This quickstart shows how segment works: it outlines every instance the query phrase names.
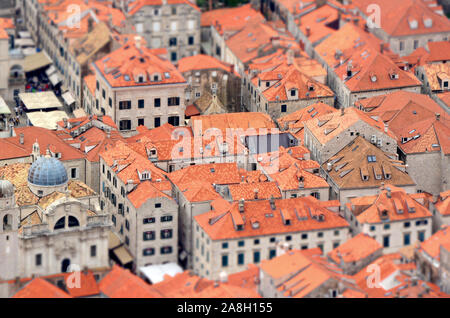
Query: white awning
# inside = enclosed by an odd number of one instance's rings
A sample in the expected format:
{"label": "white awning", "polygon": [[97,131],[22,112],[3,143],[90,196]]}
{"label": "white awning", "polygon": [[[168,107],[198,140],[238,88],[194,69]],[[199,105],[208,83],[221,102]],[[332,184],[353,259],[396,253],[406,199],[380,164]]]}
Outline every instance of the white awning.
{"label": "white awning", "polygon": [[3,98],[0,95],[0,114],[11,114],[11,112],[9,108]]}
{"label": "white awning", "polygon": [[19,97],[20,99],[28,110],[33,110],[53,108],[59,108],[63,106],[60,101],[52,91],[44,91],[46,92],[24,93],[19,93]]}
{"label": "white awning", "polygon": [[68,91],[63,94],[62,93],[62,97],[67,105],[69,106],[73,104],[74,102],[75,104],[75,100],[72,95],[69,91]]}
{"label": "white awning", "polygon": [[18,33],[20,38],[31,38],[31,36],[30,32],[26,31],[19,31]]}
{"label": "white awning", "polygon": [[52,64],[52,61],[44,51],[41,51],[41,52],[31,55],[25,57],[24,64],[24,71],[27,72],[35,71],[36,70],[47,66]]}
{"label": "white awning", "polygon": [[52,65],[45,71],[45,72],[47,76],[49,76],[57,71],[55,67]]}
{"label": "white awning", "polygon": [[39,111],[35,112],[27,113],[28,120],[33,126],[45,128],[51,130],[57,130],[57,123],[64,120],[64,118],[69,119],[69,116],[63,111],[52,111],[48,112]]}
{"label": "white awning", "polygon": [[172,262],[173,263],[159,264],[155,265],[151,265],[139,268],[140,272],[153,284],[159,283],[164,280],[164,275],[168,275],[172,277],[179,273],[183,273],[183,269],[177,264]]}
{"label": "white awning", "polygon": [[34,41],[30,38],[18,38],[20,39],[15,39],[14,44],[17,47],[35,47],[35,45]]}
{"label": "white awning", "polygon": [[49,76],[49,80],[53,86],[55,86],[61,82],[62,81],[60,77],[56,71],[55,73],[54,73]]}

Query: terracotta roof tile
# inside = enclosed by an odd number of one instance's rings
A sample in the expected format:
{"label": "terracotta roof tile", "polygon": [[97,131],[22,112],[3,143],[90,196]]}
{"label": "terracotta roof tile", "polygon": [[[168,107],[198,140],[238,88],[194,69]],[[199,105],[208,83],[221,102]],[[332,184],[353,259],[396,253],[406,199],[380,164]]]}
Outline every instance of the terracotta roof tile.
{"label": "terracotta roof tile", "polygon": [[341,264],[341,260],[346,263],[357,262],[368,257],[379,250],[383,249],[382,245],[376,241],[376,240],[364,233],[361,233],[348,240],[327,254],[338,266]]}
{"label": "terracotta roof tile", "polygon": [[35,278],[23,288],[16,293],[12,298],[72,298],[68,294],[52,284],[41,278]]}

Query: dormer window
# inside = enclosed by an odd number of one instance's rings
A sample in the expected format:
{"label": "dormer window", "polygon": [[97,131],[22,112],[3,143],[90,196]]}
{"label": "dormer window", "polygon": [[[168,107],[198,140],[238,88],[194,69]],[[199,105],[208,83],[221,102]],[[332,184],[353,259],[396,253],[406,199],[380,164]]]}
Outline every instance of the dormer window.
{"label": "dormer window", "polygon": [[399,74],[397,72],[393,71],[388,75],[390,75],[390,79],[393,80],[395,80],[399,78]]}
{"label": "dormer window", "polygon": [[410,19],[408,20],[410,28],[413,30],[418,28],[418,21],[414,19]]}
{"label": "dormer window", "polygon": [[296,95],[296,91],[298,90],[294,89],[291,89],[290,93],[291,97],[295,97]]}
{"label": "dormer window", "polygon": [[426,28],[431,28],[433,26],[433,22],[431,18],[427,17],[424,17],[424,21],[423,21]]}
{"label": "dormer window", "polygon": [[314,85],[310,83],[308,85],[308,91],[314,91]]}
{"label": "dormer window", "polygon": [[143,83],[144,82],[144,78],[142,75],[138,77],[138,83]]}
{"label": "dormer window", "polygon": [[159,74],[154,74],[153,76],[153,80],[154,82],[158,82],[160,79]]}

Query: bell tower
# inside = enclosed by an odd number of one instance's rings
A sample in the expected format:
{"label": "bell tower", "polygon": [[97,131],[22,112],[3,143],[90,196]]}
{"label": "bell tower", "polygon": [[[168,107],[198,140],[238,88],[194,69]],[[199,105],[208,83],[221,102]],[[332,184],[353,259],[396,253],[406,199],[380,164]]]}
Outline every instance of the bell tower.
{"label": "bell tower", "polygon": [[18,270],[19,246],[18,242],[19,214],[19,210],[16,206],[15,201],[14,186],[7,180],[0,179],[0,280],[9,279],[14,279],[18,274]]}

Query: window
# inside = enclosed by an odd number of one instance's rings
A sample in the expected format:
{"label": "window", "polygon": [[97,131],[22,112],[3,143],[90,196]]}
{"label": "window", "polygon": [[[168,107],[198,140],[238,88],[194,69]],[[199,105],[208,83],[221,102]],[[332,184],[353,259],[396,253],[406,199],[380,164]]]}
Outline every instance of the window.
{"label": "window", "polygon": [[91,247],[90,245],[90,256],[92,257],[96,257],[97,255],[97,250],[96,245],[92,245]]}
{"label": "window", "polygon": [[275,237],[271,237],[273,238],[270,238],[270,242],[273,243],[276,241]]}
{"label": "window", "polygon": [[254,241],[254,245],[259,245],[260,241],[259,239],[255,239]]}
{"label": "window", "polygon": [[160,252],[162,254],[171,254],[172,252],[172,247],[170,246],[164,246],[166,247],[161,247]]}
{"label": "window", "polygon": [[404,224],[404,228],[409,228],[410,226],[410,222],[405,222]]}
{"label": "window", "polygon": [[287,112],[287,105],[281,105],[281,112],[283,113]]}
{"label": "window", "polygon": [[305,233],[301,235],[301,239],[307,239],[308,238],[308,234],[306,233]]}
{"label": "window", "polygon": [[337,248],[339,246],[339,242],[334,242],[333,245],[333,249]]}
{"label": "window", "polygon": [[317,237],[322,238],[323,236],[323,232],[318,232],[317,235]]}
{"label": "window", "polygon": [[401,41],[399,43],[399,50],[402,51],[404,50],[404,43],[405,42]]}
{"label": "window", "polygon": [[403,244],[406,246],[410,245],[410,233],[404,233],[404,237]]}
{"label": "window", "polygon": [[168,106],[179,106],[180,104],[180,98],[178,97],[169,97],[168,100]]}
{"label": "window", "polygon": [[390,229],[390,224],[384,224],[383,228],[386,230]]}
{"label": "window", "polygon": [[370,226],[370,231],[375,231],[375,226]]}
{"label": "window", "polygon": [[319,243],[321,244],[317,244],[317,247],[321,249],[321,250],[323,254],[323,247],[324,249],[323,243]]}
{"label": "window", "polygon": [[159,117],[155,117],[154,120],[154,127],[156,128],[160,126],[160,119]]}
{"label": "window", "polygon": [[172,229],[164,229],[166,230],[161,230],[160,235],[161,233],[161,239],[169,239],[173,237],[173,233]]}
{"label": "window", "polygon": [[145,100],[142,99],[138,100],[138,108],[142,109],[143,107],[144,109],[144,101]]}
{"label": "window", "polygon": [[260,253],[259,251],[255,251],[253,254],[253,263],[257,264],[258,263],[260,262]]}
{"label": "window", "polygon": [[245,245],[245,241],[238,241],[238,247],[243,247]]}
{"label": "window", "polygon": [[189,45],[193,45],[194,43],[194,37],[193,36],[189,36],[188,39],[188,43]]}
{"label": "window", "polygon": [[270,250],[269,251],[269,259],[271,259],[275,257],[276,255],[276,249],[272,249]]}
{"label": "window", "polygon": [[421,243],[422,242],[425,240],[425,231],[419,231],[418,234],[418,239]]}
{"label": "window", "polygon": [[292,239],[293,238],[289,235],[290,236],[286,236],[286,241],[291,241]]}
{"label": "window", "polygon": [[106,90],[102,89],[102,98],[105,99],[106,95],[105,91]]}
{"label": "window", "polygon": [[169,39],[169,46],[176,46],[177,44],[177,38],[175,37],[173,37]]}
{"label": "window", "polygon": [[339,234],[339,230],[335,230],[334,233],[335,236],[338,236]]}
{"label": "window", "polygon": [[122,120],[119,122],[119,126],[120,130],[131,130],[131,120]]}
{"label": "window", "polygon": [[72,180],[73,178],[77,178],[77,168],[71,168],[71,176]]}
{"label": "window", "polygon": [[99,83],[100,82],[96,81],[96,89],[99,90]]}
{"label": "window", "polygon": [[170,116],[168,119],[168,123],[171,124],[171,125],[177,127],[175,126],[179,126],[179,117],[177,116]]}
{"label": "window", "polygon": [[129,101],[119,101],[119,108],[120,110],[131,109],[131,101],[127,100]]}
{"label": "window", "polygon": [[42,264],[42,254],[36,254],[35,259],[35,265],[37,266],[41,266]]}
{"label": "window", "polygon": [[390,236],[388,235],[384,236],[383,237],[383,246],[386,248],[390,246]]}
{"label": "window", "polygon": [[176,15],[177,13],[176,7],[172,7],[171,9],[172,15]]}
{"label": "window", "polygon": [[161,99],[159,98],[155,98],[154,101],[154,107],[160,107],[161,105]]}
{"label": "window", "polygon": [[418,40],[414,40],[414,49],[417,49],[419,45],[419,41]]}
{"label": "window", "polygon": [[143,233],[143,239],[144,241],[155,240],[155,232],[153,231],[148,231]]}
{"label": "window", "polygon": [[150,256],[154,255],[155,251],[154,252],[154,248],[145,248],[143,251],[143,256]]}
{"label": "window", "polygon": [[151,218],[144,218],[143,220],[143,224],[150,224],[155,223],[155,218],[153,217],[149,217]]}
{"label": "window", "polygon": [[110,97],[108,101],[110,107],[112,107],[112,100]]}
{"label": "window", "polygon": [[227,267],[228,265],[228,255],[222,255],[222,267]]}
{"label": "window", "polygon": [[173,220],[173,216],[169,215],[167,216],[162,216],[161,218],[161,222],[171,222]]}
{"label": "window", "polygon": [[173,62],[177,60],[177,53],[175,52],[171,52],[171,61]]}
{"label": "window", "polygon": [[296,95],[296,90],[295,89],[291,89],[290,94],[291,92],[291,97],[295,97]]}
{"label": "window", "polygon": [[243,265],[244,263],[244,253],[238,253],[237,262],[238,265]]}
{"label": "window", "polygon": [[144,125],[145,121],[144,118],[138,118],[138,126],[144,126],[145,124]]}

